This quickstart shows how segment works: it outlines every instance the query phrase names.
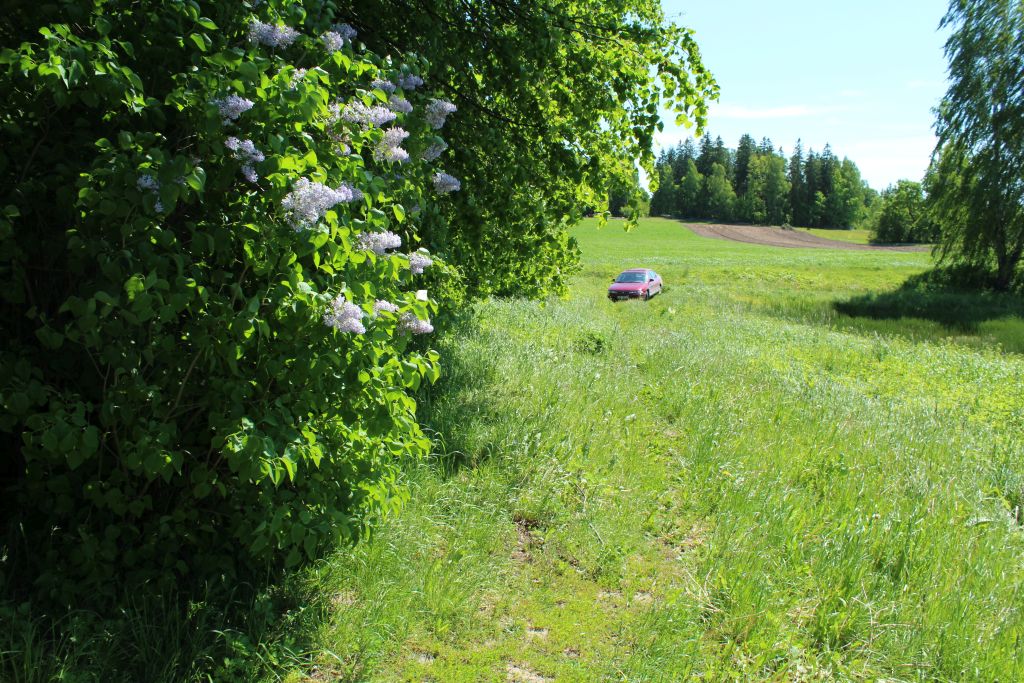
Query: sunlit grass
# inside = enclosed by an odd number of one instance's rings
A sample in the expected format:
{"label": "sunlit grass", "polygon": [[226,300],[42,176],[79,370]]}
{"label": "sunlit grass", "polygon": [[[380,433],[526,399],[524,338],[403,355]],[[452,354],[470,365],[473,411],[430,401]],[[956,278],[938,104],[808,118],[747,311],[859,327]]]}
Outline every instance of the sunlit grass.
{"label": "sunlit grass", "polygon": [[[290,681],[498,681],[859,680],[1014,681],[1024,678],[1022,590],[1024,579],[1024,356],[1024,324],[1009,300],[946,293],[939,306],[900,285],[930,267],[929,254],[770,248],[699,238],[672,221],[649,220],[627,235],[616,222],[599,229],[590,221],[575,231],[585,262],[568,300],[483,302],[472,321],[438,339],[446,374],[419,407],[435,443],[435,456],[406,468],[411,501],[399,515],[379,524],[368,541],[325,560],[278,589],[285,614],[269,627],[239,627],[226,637],[234,657],[180,668],[192,679]],[[666,291],[649,302],[609,303],[604,296],[609,278],[625,267],[652,266],[665,278]],[[68,645],[63,670],[82,652]]]}

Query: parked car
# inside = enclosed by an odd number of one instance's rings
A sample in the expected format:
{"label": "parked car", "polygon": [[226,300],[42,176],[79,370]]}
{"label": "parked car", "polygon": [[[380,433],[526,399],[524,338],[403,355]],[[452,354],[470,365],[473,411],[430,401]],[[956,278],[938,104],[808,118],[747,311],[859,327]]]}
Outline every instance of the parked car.
{"label": "parked car", "polygon": [[608,289],[608,296],[613,302],[622,299],[639,298],[647,300],[662,291],[663,285],[661,277],[654,270],[644,269],[630,269],[622,272],[614,279]]}

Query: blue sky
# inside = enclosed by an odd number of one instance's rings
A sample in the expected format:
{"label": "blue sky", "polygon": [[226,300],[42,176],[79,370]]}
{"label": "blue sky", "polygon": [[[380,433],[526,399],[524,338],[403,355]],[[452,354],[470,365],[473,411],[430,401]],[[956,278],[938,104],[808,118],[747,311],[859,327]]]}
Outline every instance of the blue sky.
{"label": "blue sky", "polygon": [[[706,66],[713,72],[721,89],[720,101],[712,106],[707,129],[733,149],[744,132],[759,140],[766,135],[788,155],[799,137],[805,147],[820,151],[828,142],[837,156],[853,159],[870,185],[880,190],[899,179],[921,180],[935,142],[932,110],[945,91],[946,61],[942,50],[946,35],[937,28],[948,4],[943,0],[862,0],[858,2],[791,0],[724,0],[698,3],[692,0],[662,0],[668,19],[694,30]],[[674,116],[664,111],[665,131],[657,137],[659,145],[674,145],[692,133],[674,124]]]}

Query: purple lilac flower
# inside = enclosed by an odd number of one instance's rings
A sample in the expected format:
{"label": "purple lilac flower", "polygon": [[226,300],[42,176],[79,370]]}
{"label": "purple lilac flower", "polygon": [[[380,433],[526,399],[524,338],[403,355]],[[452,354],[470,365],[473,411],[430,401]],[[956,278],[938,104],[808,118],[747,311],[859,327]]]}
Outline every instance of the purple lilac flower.
{"label": "purple lilac flower", "polygon": [[413,334],[425,334],[433,332],[434,329],[429,320],[423,320],[419,318],[413,313],[407,311],[400,316],[398,327],[399,331],[406,332]]}
{"label": "purple lilac flower", "polygon": [[138,190],[159,191],[160,187],[159,181],[153,176],[149,174],[146,174],[139,177],[137,181]]}
{"label": "purple lilac flower", "polygon": [[374,151],[374,158],[378,161],[398,162],[403,163],[409,159],[409,153],[400,147],[401,143],[410,135],[407,131],[398,127],[394,127],[385,131],[383,138]]}
{"label": "purple lilac flower", "polygon": [[294,42],[299,36],[299,32],[287,26],[280,26],[264,23],[254,19],[250,24],[250,41],[274,48],[287,46]]}
{"label": "purple lilac flower", "polygon": [[164,211],[164,207],[161,200],[157,199],[154,206],[154,210],[158,213],[163,213]]}
{"label": "purple lilac flower", "polygon": [[396,80],[397,85],[404,90],[408,90],[409,91],[414,90],[425,83],[422,78],[416,75],[410,74],[401,74]]}
{"label": "purple lilac flower", "polygon": [[461,184],[459,180],[448,174],[442,172],[438,172],[433,177],[434,188],[437,193],[444,194],[461,190]]}
{"label": "purple lilac flower", "polygon": [[356,123],[364,127],[379,126],[394,120],[396,118],[396,114],[385,107],[377,105],[378,106],[369,107],[360,101],[356,101],[346,105],[340,114],[340,118],[351,123]]}
{"label": "purple lilac flower", "polygon": [[435,129],[440,129],[444,126],[447,116],[457,110],[456,106],[450,102],[443,100],[431,99],[427,105],[425,111],[425,120]]}
{"label": "purple lilac flower", "polygon": [[338,33],[334,31],[329,31],[321,35],[320,39],[327,51],[332,53],[340,50],[346,45],[346,39]]}
{"label": "purple lilac flower", "polygon": [[373,88],[382,90],[384,92],[390,94],[394,93],[397,87],[393,82],[380,79],[372,81],[371,85]]}
{"label": "purple lilac flower", "polygon": [[434,263],[424,250],[421,250],[410,254],[408,256],[410,270],[412,274],[422,274],[425,268],[430,266]]}
{"label": "purple lilac flower", "polygon": [[212,102],[218,109],[223,119],[223,123],[227,125],[238,119],[241,114],[253,108],[254,102],[234,94],[226,96],[226,97],[212,100]]}
{"label": "purple lilac flower", "polygon": [[406,99],[392,94],[389,99],[388,108],[394,112],[407,114],[413,112],[413,105]]}
{"label": "purple lilac flower", "polygon": [[382,232],[368,232],[360,234],[357,239],[355,245],[357,249],[364,251],[371,251],[379,256],[384,255],[387,250],[399,248],[402,243],[401,237],[390,231],[384,231]]}
{"label": "purple lilac flower", "polygon": [[397,305],[387,301],[378,299],[374,304],[374,316],[378,315],[382,312],[396,313],[400,310]]}
{"label": "purple lilac flower", "polygon": [[422,158],[426,161],[430,162],[436,160],[442,153],[448,149],[448,144],[443,141],[432,143],[422,154]]}
{"label": "purple lilac flower", "polygon": [[332,25],[332,31],[340,35],[345,40],[349,42],[353,41],[358,34],[357,30],[347,23],[340,23]]}
{"label": "purple lilac flower", "polygon": [[367,332],[361,320],[365,314],[360,307],[346,300],[344,295],[340,294],[332,300],[328,309],[323,318],[325,324],[340,332],[362,334]]}
{"label": "purple lilac flower", "polygon": [[320,183],[301,178],[295,184],[292,191],[283,199],[282,204],[289,222],[296,231],[311,228],[319,222],[330,208],[337,204],[357,201],[363,197],[362,192],[344,183],[335,190]]}
{"label": "purple lilac flower", "polygon": [[242,174],[248,182],[255,184],[259,180],[259,175],[252,166],[248,165],[244,165],[241,170]]}

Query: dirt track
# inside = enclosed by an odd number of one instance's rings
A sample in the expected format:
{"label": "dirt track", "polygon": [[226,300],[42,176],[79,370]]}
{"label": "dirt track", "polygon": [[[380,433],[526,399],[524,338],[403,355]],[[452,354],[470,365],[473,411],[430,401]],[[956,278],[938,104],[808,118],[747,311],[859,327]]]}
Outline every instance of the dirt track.
{"label": "dirt track", "polygon": [[927,251],[928,247],[918,246],[882,246],[862,245],[823,238],[798,230],[788,230],[777,227],[747,226],[712,224],[703,224],[685,223],[684,225],[697,235],[710,238],[789,248],[821,248],[855,250],[916,252]]}

